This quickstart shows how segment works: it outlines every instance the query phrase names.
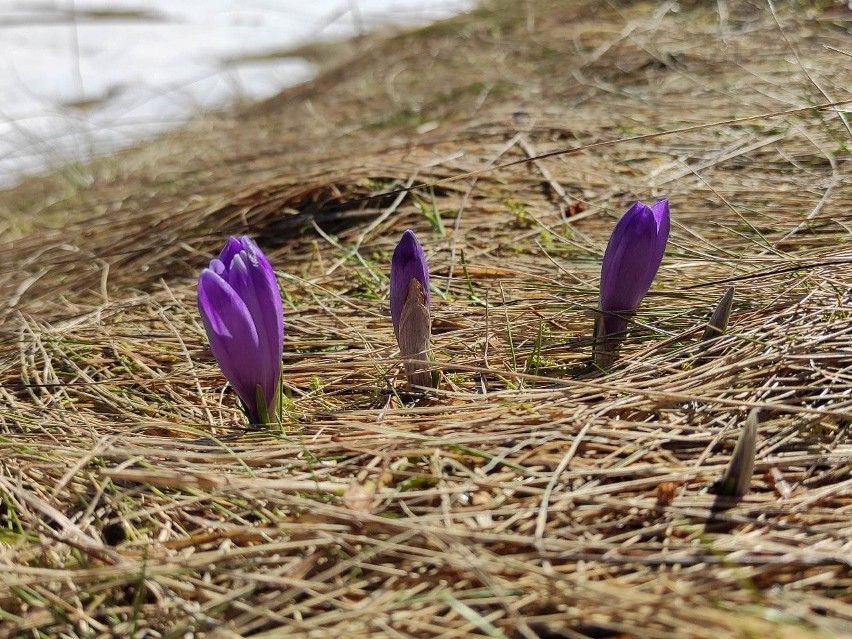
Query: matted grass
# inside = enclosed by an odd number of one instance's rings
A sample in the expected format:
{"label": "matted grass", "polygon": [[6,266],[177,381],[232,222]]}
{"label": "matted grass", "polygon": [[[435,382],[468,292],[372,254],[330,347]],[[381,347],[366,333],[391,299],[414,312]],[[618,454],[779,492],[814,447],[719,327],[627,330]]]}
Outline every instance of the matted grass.
{"label": "matted grass", "polygon": [[[472,14],[368,45],[351,61],[250,111],[202,120],[164,140],[49,179],[31,180],[3,196],[0,289],[0,637],[462,637],[677,638],[850,636],[852,624],[852,293],[852,179],[850,175],[851,12],[832,2],[782,4],[775,15],[763,2],[670,3],[491,0]],[[248,431],[206,345],[195,304],[195,277],[230,233],[253,235],[275,264],[285,296],[285,430]],[[674,229],[665,261],[615,369],[604,375],[590,370],[590,333],[602,252],[616,218],[634,199],[670,198]],[[387,304],[389,253],[406,227],[416,228],[431,263],[436,357],[443,370],[442,389],[422,398],[404,394]],[[721,503],[707,490],[725,468],[747,413],[761,407],[753,490],[738,504]],[[700,341],[708,316],[731,283],[738,286],[728,333],[705,349]],[[558,148],[578,151],[501,167]],[[381,193],[446,180],[402,195]]]}

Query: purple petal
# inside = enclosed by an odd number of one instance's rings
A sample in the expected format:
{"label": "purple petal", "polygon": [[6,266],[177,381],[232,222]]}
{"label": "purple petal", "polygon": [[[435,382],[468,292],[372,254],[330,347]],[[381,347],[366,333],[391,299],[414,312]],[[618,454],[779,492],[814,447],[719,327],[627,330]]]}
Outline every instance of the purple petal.
{"label": "purple petal", "polygon": [[603,324],[603,336],[623,336],[627,330],[629,322],[626,318],[616,315],[608,314],[603,316],[602,320]]}
{"label": "purple petal", "polygon": [[662,261],[670,231],[670,222],[669,203],[667,199],[664,199],[651,206],[657,226],[655,258],[659,266]]}
{"label": "purple petal", "polygon": [[223,264],[226,270],[230,268],[232,260],[238,253],[244,249],[244,238],[238,238],[231,235],[220,253],[218,258]]}
{"label": "purple petal", "polygon": [[665,250],[670,224],[667,201],[663,200],[649,207],[641,202],[635,203],[618,222],[608,244],[604,257],[601,275],[600,307],[604,312],[632,311],[636,309],[649,289],[658,270]]}
{"label": "purple petal", "polygon": [[224,374],[246,406],[252,419],[256,421],[259,417],[255,387],[265,381],[258,375],[261,352],[257,331],[247,306],[227,281],[210,269],[203,269],[198,284],[198,300],[199,308],[212,351]]}
{"label": "purple petal", "polygon": [[404,232],[393,254],[391,265],[390,288],[390,300],[391,314],[395,332],[398,336],[400,319],[409,290],[411,279],[417,279],[425,295],[425,305],[428,310],[430,303],[429,280],[428,266],[425,254],[413,231],[409,229]]}
{"label": "purple petal", "polygon": [[666,198],[657,202],[650,207],[654,215],[658,230],[658,234],[663,234],[668,238],[670,223],[669,202]]}
{"label": "purple petal", "polygon": [[227,273],[227,269],[223,262],[219,258],[215,258],[210,262],[209,269],[218,275],[226,277]]}
{"label": "purple petal", "polygon": [[255,316],[256,324],[266,323],[266,334],[270,336],[270,340],[278,345],[279,356],[275,360],[280,363],[283,346],[283,309],[281,297],[281,291],[273,269],[268,259],[261,249],[253,242],[247,238],[246,250],[251,266],[250,271],[258,297],[263,303],[264,312],[262,316]]}
{"label": "purple petal", "polygon": [[266,258],[255,244],[249,240],[245,250],[234,256],[228,276],[228,281],[247,308],[257,332],[261,353],[256,365],[267,402],[267,406],[271,412],[277,403],[277,395],[282,366],[281,362],[283,351],[283,313],[280,289],[271,266]]}
{"label": "purple petal", "polygon": [[618,221],[612,233],[605,251],[602,264],[600,288],[602,310],[619,310],[614,308],[606,308],[612,304],[613,293],[621,276],[621,272],[619,266],[629,243],[628,236],[628,227],[632,226],[637,216],[641,216],[648,208],[643,202],[637,200]]}

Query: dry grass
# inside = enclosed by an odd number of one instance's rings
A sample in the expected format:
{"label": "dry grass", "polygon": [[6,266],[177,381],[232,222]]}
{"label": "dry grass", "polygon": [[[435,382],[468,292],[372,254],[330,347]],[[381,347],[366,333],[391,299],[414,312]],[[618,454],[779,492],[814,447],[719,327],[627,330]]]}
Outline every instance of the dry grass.
{"label": "dry grass", "polygon": [[[203,120],[166,140],[75,170],[86,180],[40,179],[3,194],[0,290],[0,637],[462,637],[675,638],[852,636],[852,442],[852,242],[849,108],[802,108],[852,98],[851,13],[826,2],[782,4],[776,20],[763,2],[491,1],[474,14],[369,45],[351,62],[248,112]],[[247,432],[208,350],[195,308],[195,275],[230,233],[253,234],[275,263],[285,295],[286,432]],[[591,318],[602,250],[616,217],[633,200],[666,197],[672,201],[673,235],[663,267],[615,370],[601,376],[589,370]],[[402,229],[416,227],[432,263],[437,353],[444,372],[442,390],[420,398],[403,395],[386,301],[389,254]],[[753,491],[737,504],[719,504],[706,489],[724,470],[746,413],[762,407]],[[731,282],[738,286],[728,334],[703,351],[699,339],[714,304]],[[596,146],[534,162],[495,168],[554,148]],[[459,177],[406,195],[363,199],[398,187]]]}

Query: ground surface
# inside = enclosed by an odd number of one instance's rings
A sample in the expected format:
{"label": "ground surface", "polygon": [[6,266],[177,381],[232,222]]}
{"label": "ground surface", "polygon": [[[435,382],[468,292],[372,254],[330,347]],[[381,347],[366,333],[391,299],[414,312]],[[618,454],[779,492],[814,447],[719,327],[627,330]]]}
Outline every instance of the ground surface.
{"label": "ground surface", "polygon": [[[816,106],[852,98],[852,13],[831,2],[778,3],[775,16],[763,2],[492,1],[473,14],[366,46],[347,63],[250,111],[197,122],[167,139],[0,195],[0,382],[0,637],[408,637],[832,637],[852,635],[852,471],[849,417],[852,407],[852,200],[850,106]],[[248,431],[206,345],[195,306],[195,277],[229,234],[251,233],[269,254],[285,293],[286,432]],[[614,370],[602,375],[587,366],[601,254],[616,218],[635,198],[671,200],[673,231],[666,259]],[[386,295],[390,251],[406,227],[416,228],[431,261],[436,357],[443,370],[442,390],[420,398],[403,395]],[[723,509],[707,490],[725,466],[751,407],[762,408],[752,493]],[[729,333],[703,352],[699,340],[708,316],[729,284],[737,285]],[[456,178],[401,196],[365,198],[407,185]],[[553,149],[579,149],[546,159],[500,167]]]}

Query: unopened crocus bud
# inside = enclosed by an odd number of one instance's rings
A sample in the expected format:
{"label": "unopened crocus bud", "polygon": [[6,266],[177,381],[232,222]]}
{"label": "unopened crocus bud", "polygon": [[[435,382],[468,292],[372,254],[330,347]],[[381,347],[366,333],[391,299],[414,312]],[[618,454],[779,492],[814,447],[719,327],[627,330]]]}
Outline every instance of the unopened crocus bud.
{"label": "unopened crocus bud", "polygon": [[212,351],[225,376],[240,398],[250,421],[255,424],[265,422],[275,416],[279,398],[282,367],[283,335],[283,313],[280,289],[273,270],[265,255],[249,237],[230,238],[218,257],[201,273],[198,284],[198,305]]}
{"label": "unopened crocus bud", "polygon": [[705,341],[718,337],[724,334],[727,328],[731,313],[735,290],[735,286],[730,286],[726,291],[717,305],[706,326],[702,338]]}
{"label": "unopened crocus bud", "polygon": [[725,473],[713,486],[711,491],[720,496],[741,499],[749,490],[755,461],[758,427],[758,409],[754,408],[750,413],[747,418],[742,431],[733,451],[731,459]]}
{"label": "unopened crocus bud", "polygon": [[431,330],[429,281],[428,267],[425,254],[413,231],[409,229],[405,231],[393,254],[391,266],[390,287],[390,302],[392,321],[402,357],[405,361],[405,368],[409,385],[430,387],[434,386],[433,378],[427,363],[431,358],[430,338]]}
{"label": "unopened crocus bud", "polygon": [[595,363],[606,368],[614,362],[619,344],[628,325],[628,316],[635,312],[652,284],[662,260],[670,229],[669,205],[666,199],[649,206],[637,201],[619,220],[611,236],[604,255],[601,273],[600,296],[600,315],[596,324]]}
{"label": "unopened crocus bud", "polygon": [[[735,290],[735,286],[730,286],[719,301],[706,326],[702,338],[702,343],[700,349],[705,351],[711,347],[715,339],[725,334],[731,314],[732,306]],[[702,366],[710,361],[710,355],[704,355],[696,359],[695,366]]]}

